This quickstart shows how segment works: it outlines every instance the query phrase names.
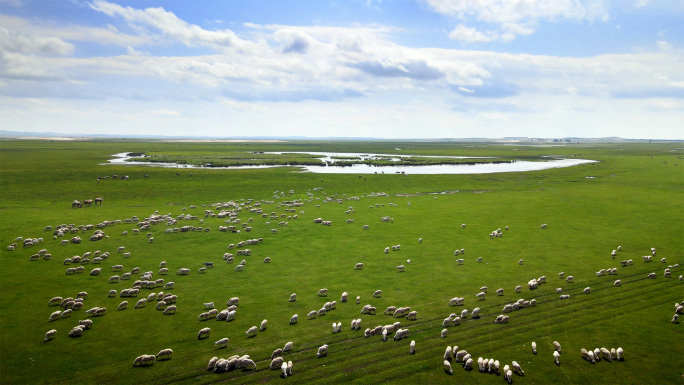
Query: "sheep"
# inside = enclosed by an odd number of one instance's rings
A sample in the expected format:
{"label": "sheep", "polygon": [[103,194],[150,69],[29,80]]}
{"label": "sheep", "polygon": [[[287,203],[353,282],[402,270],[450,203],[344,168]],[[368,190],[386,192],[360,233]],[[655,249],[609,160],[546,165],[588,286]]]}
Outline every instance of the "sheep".
{"label": "sheep", "polygon": [[571,275],[566,278],[566,283],[573,283],[574,281],[574,277]]}
{"label": "sheep", "polygon": [[263,332],[263,331],[267,329],[267,324],[268,322],[265,318],[261,323],[259,329],[259,331]]}
{"label": "sheep", "polygon": [[415,340],[412,340],[410,343],[410,347],[409,351],[410,355],[414,355],[415,353],[415,347],[416,343]]}
{"label": "sheep", "polygon": [[463,265],[464,263],[464,259],[457,259],[456,261],[459,265]]}
{"label": "sheep", "polygon": [[[164,300],[160,301],[156,304],[156,310],[165,310],[167,306],[167,304]],[[149,300],[148,298],[148,302],[150,302]]]}
{"label": "sheep", "polygon": [[413,311],[409,312],[407,316],[406,315],[407,320],[416,320],[417,318],[417,311]]}
{"label": "sheep", "polygon": [[56,336],[57,331],[56,329],[52,329],[47,332],[46,331],[44,342],[47,342],[55,338]]}
{"label": "sheep", "polygon": [[169,290],[174,288],[175,284],[173,281],[170,281],[165,284],[163,288],[165,289],[163,290]]}
{"label": "sheep", "polygon": [[289,302],[295,302],[296,300],[296,295],[297,297],[296,293],[292,293],[289,298]]}
{"label": "sheep", "polygon": [[587,287],[583,289],[583,294],[590,294],[591,290],[591,288],[589,287]]}
{"label": "sheep", "polygon": [[227,303],[226,306],[230,307],[231,306],[239,306],[239,297],[231,297]]}
{"label": "sheep", "polygon": [[472,358],[468,358],[464,363],[463,368],[464,366],[464,370],[468,371],[472,370],[472,365],[473,361]]}
{"label": "sheep", "polygon": [[600,361],[601,359],[601,352],[599,348],[595,348],[593,351],[594,357],[596,361]]}
{"label": "sheep", "polygon": [[363,268],[363,263],[356,263],[354,267],[354,270],[362,270]]}
{"label": "sheep", "polygon": [[562,294],[564,295],[560,295],[560,299],[562,300],[565,299],[569,299],[570,297],[570,295],[568,294]]}
{"label": "sheep", "polygon": [[657,273],[653,272],[649,274],[648,273],[647,278],[651,279],[655,279],[656,278],[656,274]]}
{"label": "sheep", "polygon": [[316,310],[311,310],[307,315],[307,319],[314,319],[316,318],[318,313],[317,312]]}
{"label": "sheep", "polygon": [[176,313],[177,309],[175,305],[171,305],[171,306],[166,307],[163,312],[164,315],[171,315]]}
{"label": "sheep", "polygon": [[399,271],[397,272],[404,272],[405,268],[405,266],[403,265],[399,265],[397,267],[396,265],[396,269]]}
{"label": "sheep", "polygon": [[170,360],[172,357],[173,353],[172,349],[166,348],[168,349],[163,349],[159,351],[155,357],[157,362],[158,361],[165,360]]}
{"label": "sheep", "polygon": [[373,297],[376,298],[380,298],[382,294],[382,290],[377,290],[373,293]]}
{"label": "sheep", "polygon": [[153,365],[156,361],[156,356],[152,355],[142,355],[140,356],[139,356],[134,360],[133,365],[134,367],[139,366],[149,366]]}
{"label": "sheep", "polygon": [[396,341],[398,341],[409,336],[409,330],[407,329],[398,329],[395,334],[393,338]]}
{"label": "sheep", "polygon": [[479,300],[485,300],[486,293],[485,292],[481,292],[477,294],[476,293],[476,298],[477,296]]}
{"label": "sheep", "polygon": [[123,310],[127,309],[128,305],[128,301],[123,301],[118,305],[117,310]]}
{"label": "sheep", "polygon": [[515,293],[520,293],[522,289],[522,286],[519,285],[515,287],[514,290]]}
{"label": "sheep", "polygon": [[287,342],[284,346],[282,350],[283,353],[286,352],[292,351],[293,342]]}
{"label": "sheep", "polygon": [[561,347],[560,343],[556,342],[558,341],[553,341],[554,350],[558,352],[560,355],[561,351]]}
{"label": "sheep", "polygon": [[77,338],[82,336],[84,331],[84,327],[81,325],[80,325],[71,329],[71,330],[68,335],[73,338]]}
{"label": "sheep", "polygon": [[520,366],[516,361],[512,361],[513,372],[514,371],[522,376],[524,376],[525,375],[523,370],[522,370]]}
{"label": "sheep", "polygon": [[297,324],[298,320],[298,316],[299,315],[295,314],[291,317],[289,324],[292,325]]}
{"label": "sheep", "polygon": [[615,348],[611,348],[610,352],[611,356],[612,361],[613,360],[617,360],[617,353]]}
{"label": "sheep", "polygon": [[444,357],[443,359],[446,360],[451,361],[453,357],[452,348],[451,346],[447,346],[445,350]]}
{"label": "sheep", "polygon": [[445,372],[450,375],[453,374],[453,369],[452,371],[451,363],[445,359],[443,363]]}
{"label": "sheep", "polygon": [[145,307],[147,303],[147,299],[143,298],[143,299],[138,300],[135,306],[135,309],[141,308]]}
{"label": "sheep", "polygon": [[497,297],[498,296],[502,296],[504,293],[504,289],[502,288],[500,288],[496,290]]}
{"label": "sheep", "polygon": [[215,348],[219,349],[222,348],[226,348],[228,344],[229,340],[230,339],[226,337],[219,340],[214,343]]}
{"label": "sheep", "polygon": [[624,352],[622,348],[620,347],[618,347],[616,351],[617,357],[617,361],[624,361]]}
{"label": "sheep", "polygon": [[340,302],[347,302],[348,300],[348,294],[347,292],[343,292],[341,296]]}
{"label": "sheep", "polygon": [[207,327],[200,329],[198,333],[198,340],[204,339],[208,338],[210,333],[211,329]]}
{"label": "sheep", "polygon": [[475,307],[471,313],[471,317],[474,319],[478,319],[480,318],[479,313],[481,309],[478,307]]}
{"label": "sheep", "polygon": [[257,333],[258,330],[256,326],[253,326],[247,330],[245,334],[246,334],[247,337],[254,337],[258,334]]}
{"label": "sheep", "polygon": [[585,360],[589,361],[593,364],[595,364],[595,359],[592,351],[591,350],[587,351],[586,349],[582,348],[581,351],[582,356]]}
{"label": "sheep", "polygon": [[356,299],[356,304],[359,305],[360,303],[360,296],[357,296]]}
{"label": "sheep", "polygon": [[62,312],[60,311],[56,311],[50,314],[48,321],[52,321],[60,319],[61,317]]}
{"label": "sheep", "polygon": [[328,292],[327,288],[323,288],[318,291],[318,296],[321,297],[327,297],[327,292]]}
{"label": "sheep", "polygon": [[609,362],[613,361],[612,360],[611,353],[607,348],[603,347],[600,348],[600,352],[601,354],[603,359]]}
{"label": "sheep", "polygon": [[316,354],[316,357],[319,358],[326,356],[328,352],[328,346],[326,343],[318,348],[318,350]]}
{"label": "sheep", "polygon": [[461,312],[460,317],[461,318],[465,319],[466,317],[467,319],[468,311],[467,309],[463,309]]}

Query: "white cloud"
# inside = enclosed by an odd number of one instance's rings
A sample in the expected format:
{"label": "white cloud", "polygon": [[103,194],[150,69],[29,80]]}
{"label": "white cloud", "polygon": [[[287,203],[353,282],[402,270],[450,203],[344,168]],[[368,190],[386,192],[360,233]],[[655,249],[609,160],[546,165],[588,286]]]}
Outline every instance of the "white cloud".
{"label": "white cloud", "polygon": [[657,46],[660,51],[668,51],[672,49],[672,44],[671,44],[666,41],[662,40],[658,40],[657,42]]}
{"label": "white cloud", "polygon": [[11,31],[4,28],[0,28],[0,49],[11,52],[28,53],[43,55],[68,55],[72,53],[74,49],[73,44],[64,41],[58,38],[49,36],[39,36]]}
{"label": "white cloud", "polygon": [[161,32],[164,36],[189,46],[203,46],[222,51],[236,49],[240,50],[249,48],[250,43],[241,39],[232,31],[227,29],[210,31],[193,24],[188,23],[178,18],[175,14],[160,7],[141,10],[122,6],[102,0],[96,0],[89,4],[93,10],[110,16],[123,18],[135,29],[144,31],[149,28]]}
{"label": "white cloud", "polygon": [[[474,20],[499,26],[501,30],[497,39],[493,34],[473,36],[479,42],[485,42],[495,40],[510,41],[521,35],[531,35],[534,31],[534,27],[541,21],[548,21],[553,22],[563,19],[581,21],[607,20],[609,16],[602,0],[424,0],[435,12],[454,17],[461,20]],[[468,31],[459,31],[460,26],[449,35],[459,32],[463,34]]]}
{"label": "white cloud", "polygon": [[475,28],[470,28],[460,23],[457,27],[452,30],[449,34],[449,38],[456,40],[463,41],[469,43],[482,43],[489,42],[495,40],[496,36],[488,35],[476,30]]}
{"label": "white cloud", "polygon": [[645,7],[649,4],[650,0],[636,0],[635,3],[635,8],[641,8]]}

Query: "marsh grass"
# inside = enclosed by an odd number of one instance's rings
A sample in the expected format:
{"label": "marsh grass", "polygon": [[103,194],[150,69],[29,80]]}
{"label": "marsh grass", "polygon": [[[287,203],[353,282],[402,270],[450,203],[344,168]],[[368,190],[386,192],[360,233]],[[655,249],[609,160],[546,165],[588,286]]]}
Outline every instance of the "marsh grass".
{"label": "marsh grass", "polygon": [[[311,142],[215,144],[109,141],[83,142],[0,141],[0,369],[4,383],[191,383],[280,381],[279,372],[267,370],[271,351],[293,340],[294,379],[299,383],[378,382],[453,383],[502,383],[502,377],[464,371],[454,364],[454,376],[444,375],[441,361],[445,346],[456,345],[477,356],[520,362],[527,376],[514,378],[515,383],[679,383],[684,353],[680,324],[670,324],[674,302],[682,300],[681,270],[673,269],[673,279],[662,278],[662,271],[668,264],[684,264],[683,179],[680,143],[568,145],[564,147],[503,146],[487,143]],[[169,169],[132,166],[99,165],[118,152],[150,152],[203,156],[239,151],[334,151],[516,157],[564,154],[599,160],[595,165],[522,173],[475,175],[324,175],[293,172],[291,168],[244,170]],[[129,300],[129,310],[115,311],[121,298],[107,298],[108,290],[129,287],[134,280],[108,285],[111,264],[157,273],[160,260],[166,260],[178,299],[178,314],[166,317],[151,304],[143,309],[133,309],[136,300],[161,287]],[[145,233],[131,235],[132,223],[105,227],[108,240],[88,242],[91,231],[80,234],[83,244],[62,246],[42,227],[64,223],[85,224],[152,215],[157,209],[160,214],[194,214],[205,220],[179,220],[177,224],[210,227],[211,232],[165,233],[166,224],[153,225],[154,244],[147,243]],[[108,309],[81,338],[71,339],[66,334],[85,315],[77,311],[69,318],[47,323],[52,296],[74,296],[85,289],[89,294],[85,307],[104,306]],[[251,198],[277,203],[262,203],[264,213],[277,212],[277,221],[243,209],[239,216],[243,223],[251,219],[252,232],[226,233],[216,231],[225,219],[202,217],[209,204]],[[382,342],[380,337],[363,338],[363,331],[350,331],[350,320],[362,317],[362,329],[396,321],[381,311],[388,306],[409,306],[418,312],[418,321],[400,320],[412,332],[408,340]],[[78,275],[66,276],[62,259],[94,250],[110,251],[101,276]],[[215,374],[203,370],[211,356],[225,356],[248,354],[257,362],[258,371]],[[213,301],[221,309],[232,296],[241,297],[235,322],[197,321],[203,302]],[[446,306],[453,296],[466,297],[466,308],[482,307],[480,320],[468,318],[439,339],[442,319],[463,309]],[[626,361],[592,365],[580,358],[580,348],[624,347]],[[261,236],[265,242],[251,246],[252,257],[235,256],[236,263],[226,265],[221,258],[230,243]],[[520,298],[537,298],[538,306],[510,313],[511,323],[498,326],[492,322],[504,305]],[[174,358],[147,368],[132,368],[131,363],[139,354],[154,354],[165,347],[174,349]],[[4,249],[16,236],[45,238],[42,245],[10,252]],[[295,208],[298,219],[279,218],[287,207],[277,202],[301,198],[305,206]],[[102,196],[104,205],[71,210],[71,200]],[[337,309],[314,320],[306,320],[307,313],[337,299]],[[268,330],[246,339],[245,330],[268,318]],[[563,344],[560,368],[553,365],[551,341]],[[44,247],[53,255],[52,260],[29,262],[29,256]],[[530,292],[524,283],[545,274],[549,282]],[[595,270],[618,266],[618,276],[596,277]],[[325,342],[330,345],[328,358],[315,358],[316,349]],[[359,315],[363,304],[377,306],[378,316]],[[643,263],[641,259],[654,246],[659,252],[655,262]],[[227,349],[213,350],[213,342],[223,337],[231,338]],[[212,330],[210,338],[198,342],[197,331],[208,325]],[[484,284],[490,288],[486,301],[477,301],[475,295]],[[57,339],[43,344],[44,333],[55,327],[58,331]],[[489,239],[490,231],[510,226],[502,238]],[[556,278],[560,270],[576,278],[572,285]],[[216,265],[204,275],[196,271],[207,260]],[[343,322],[343,333],[331,334],[331,322]],[[129,180],[96,179],[113,174],[130,176]],[[559,301],[556,286],[572,296],[569,300]],[[192,269],[188,277],[173,274],[181,266]],[[409,357],[408,344],[415,338],[418,353]],[[234,265],[246,258],[245,272],[234,272]],[[634,266],[619,268],[619,260],[633,258]],[[312,223],[318,217],[334,222],[330,227]],[[132,255],[128,259],[115,251],[122,244]],[[609,253],[619,245],[624,249],[614,261]],[[383,248],[398,244],[402,250],[384,254]],[[350,303],[339,303],[341,292],[349,291]],[[299,324],[288,326],[291,314],[299,314]],[[531,355],[530,342],[537,341],[539,355]],[[326,299],[315,295],[324,286],[330,291]],[[394,218],[392,224],[379,221],[382,215]],[[357,261],[365,263],[362,271],[352,270]],[[375,289],[383,290],[382,298],[371,298]],[[645,279],[650,271],[659,274],[656,280]],[[624,284],[618,289],[611,285],[618,277]],[[493,294],[498,287],[505,288],[504,297]],[[286,301],[292,292],[298,295],[296,303]],[[512,293],[516,284],[524,286],[521,294]],[[463,256],[452,255],[456,248],[466,250]],[[580,293],[585,286],[593,287],[590,295]],[[404,274],[394,268],[399,264],[407,265]],[[465,265],[456,265],[455,258],[465,258]],[[358,294],[362,305],[353,303]]]}

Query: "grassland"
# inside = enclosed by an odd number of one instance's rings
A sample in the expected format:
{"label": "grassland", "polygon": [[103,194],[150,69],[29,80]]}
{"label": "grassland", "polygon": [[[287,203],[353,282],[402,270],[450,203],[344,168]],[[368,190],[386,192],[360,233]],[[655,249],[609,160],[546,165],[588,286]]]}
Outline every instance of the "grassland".
{"label": "grassland", "polygon": [[[676,302],[684,300],[683,282],[677,279],[684,268],[673,268],[673,278],[662,278],[665,266],[684,263],[684,182],[683,143],[572,144],[559,147],[515,146],[487,143],[372,142],[175,143],[122,141],[0,141],[0,383],[255,383],[281,381],[304,383],[503,383],[503,376],[466,372],[455,364],[453,377],[441,369],[444,347],[456,345],[474,355],[498,359],[502,366],[516,359],[527,375],[514,377],[514,383],[616,383],[648,384],[681,383],[684,370],[682,324],[670,324]],[[113,153],[136,152],[195,157],[242,152],[301,151],[397,153],[437,156],[457,155],[531,159],[544,155],[566,155],[598,160],[596,164],[534,172],[473,175],[324,175],[294,172],[288,167],[249,170],[171,169],[124,165],[102,165]],[[157,272],[161,260],[167,261],[178,300],[178,313],[167,317],[150,305],[139,309],[115,310],[122,298],[107,298],[108,290],[130,287],[133,281],[107,284],[111,264]],[[87,240],[92,231],[80,234],[84,243],[61,246],[44,227],[64,224],[82,225],[147,216],[154,213],[199,216],[199,220],[178,220],[178,225],[210,227],[210,232],[165,233],[166,224],[152,225],[153,243],[148,243],[145,234],[121,236],[122,231],[132,232],[133,224],[116,224],[103,229],[110,238],[95,242]],[[65,319],[48,323],[50,297],[73,296],[84,290],[89,293],[85,308],[100,306],[108,309],[81,338],[68,338],[68,331],[86,316],[80,311]],[[362,329],[396,321],[380,313],[388,306],[409,306],[418,312],[418,321],[401,320],[411,337],[398,342],[349,330],[350,320],[362,317]],[[110,251],[101,276],[80,275],[66,276],[63,259],[95,250]],[[226,219],[203,217],[213,203],[232,201],[244,204],[238,219],[252,227],[252,232],[226,233],[217,231]],[[211,356],[227,357],[248,354],[257,362],[258,371],[215,374],[203,370]],[[233,296],[241,297],[235,322],[197,321],[204,302],[214,301],[220,309]],[[448,307],[450,297],[466,297],[465,308],[481,307],[481,319],[468,318],[440,338],[442,319],[463,309]],[[221,260],[230,243],[262,237],[264,242],[253,246],[243,273]],[[285,358],[294,362],[294,376],[284,380],[268,368],[270,352],[293,340],[295,350]],[[625,361],[592,365],[580,358],[580,348],[619,347],[625,350]],[[504,305],[520,298],[537,300],[537,306],[510,313],[510,324],[497,325],[492,322]],[[173,359],[145,368],[132,368],[133,359],[142,354],[155,354],[164,347],[174,349]],[[44,237],[42,245],[8,251],[4,248],[18,237]],[[104,197],[103,206],[71,209],[71,200]],[[312,321],[305,314],[337,299],[337,309]],[[245,338],[245,330],[268,318],[269,328],[254,338]],[[276,212],[276,220],[250,212],[247,200],[260,201],[264,213]],[[554,366],[551,354],[554,339],[562,343],[561,367]],[[526,290],[526,281],[546,274],[548,283],[533,291]],[[53,255],[52,260],[28,261],[42,247]],[[342,291],[361,298],[361,304],[339,302]],[[379,315],[359,315],[362,304],[376,305]],[[596,276],[597,269],[618,267],[618,276]],[[330,345],[328,357],[316,359],[316,349],[325,342]],[[213,342],[225,336],[230,339],[227,349],[213,350]],[[457,265],[453,250],[465,248],[465,265]],[[211,326],[211,338],[197,341],[197,330]],[[484,302],[476,299],[480,286],[488,286],[491,293]],[[502,238],[489,239],[490,231],[510,226]],[[560,270],[576,278],[572,285],[556,278]],[[653,246],[658,250],[655,262],[641,262]],[[58,329],[57,339],[43,343],[46,330]],[[97,176],[128,175],[129,180],[97,180]],[[196,273],[204,261],[216,264],[205,274]],[[331,322],[343,322],[343,332],[332,335]],[[189,277],[172,274],[181,266],[192,269]],[[561,301],[555,291],[558,286],[572,297]],[[330,227],[312,223],[318,217],[334,222]],[[417,354],[408,355],[409,340],[416,340]],[[281,202],[297,199],[305,204],[295,208]],[[613,260],[609,253],[620,244],[624,250]],[[402,250],[384,254],[383,248],[398,244]],[[126,246],[130,259],[115,252],[118,246]],[[634,259],[634,266],[620,268],[621,259]],[[315,295],[323,286],[330,291],[327,299]],[[531,354],[530,342],[538,343],[539,355]],[[291,314],[300,317],[298,325],[288,325]],[[357,261],[365,263],[362,271],[352,270]],[[384,292],[381,298],[370,297],[377,288]],[[502,297],[492,294],[499,287],[506,289]],[[525,287],[521,294],[512,293],[517,284]],[[297,302],[287,302],[290,293],[297,293]],[[379,221],[382,216],[393,217],[391,224]],[[407,265],[404,274],[394,268],[399,264]],[[622,279],[623,287],[613,287],[614,279]],[[592,294],[581,294],[590,285]],[[657,279],[645,279],[653,271]]]}

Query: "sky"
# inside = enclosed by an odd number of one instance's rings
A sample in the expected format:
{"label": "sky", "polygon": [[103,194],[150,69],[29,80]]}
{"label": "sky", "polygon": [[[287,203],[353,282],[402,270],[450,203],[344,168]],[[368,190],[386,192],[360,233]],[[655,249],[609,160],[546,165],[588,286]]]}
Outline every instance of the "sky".
{"label": "sky", "polygon": [[127,0],[0,0],[0,130],[73,134],[158,135],[189,137],[266,137],[271,136],[408,138],[611,137],[642,139],[684,139],[684,0]]}

